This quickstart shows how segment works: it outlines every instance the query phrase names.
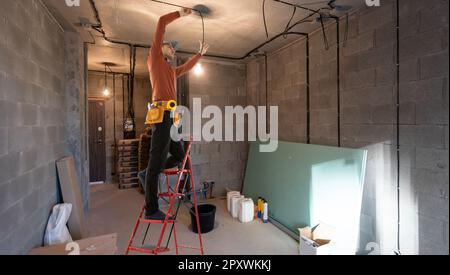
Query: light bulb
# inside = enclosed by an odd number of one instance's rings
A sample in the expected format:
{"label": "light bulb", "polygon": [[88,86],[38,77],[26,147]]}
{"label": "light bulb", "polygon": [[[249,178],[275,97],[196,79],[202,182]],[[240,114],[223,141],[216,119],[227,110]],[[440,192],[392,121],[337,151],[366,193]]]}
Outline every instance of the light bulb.
{"label": "light bulb", "polygon": [[197,75],[202,75],[204,71],[202,66],[200,63],[196,65],[194,69],[194,73]]}
{"label": "light bulb", "polygon": [[107,89],[109,88],[105,88],[103,92],[103,95],[106,97],[108,97],[110,94],[109,90]]}

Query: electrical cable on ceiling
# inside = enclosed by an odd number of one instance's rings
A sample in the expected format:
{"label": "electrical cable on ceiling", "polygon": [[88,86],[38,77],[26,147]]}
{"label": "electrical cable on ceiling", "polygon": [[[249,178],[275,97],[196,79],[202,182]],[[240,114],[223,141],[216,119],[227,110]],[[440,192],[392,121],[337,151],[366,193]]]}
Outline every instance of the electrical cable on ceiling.
{"label": "electrical cable on ceiling", "polygon": [[266,13],[265,6],[266,0],[263,0],[262,10],[263,14],[263,18],[264,24],[265,29],[266,37],[269,38],[268,28],[267,26]]}
{"label": "electrical cable on ceiling", "polygon": [[[237,61],[239,60],[243,60],[251,56],[255,52],[266,45],[285,34],[292,35],[305,35],[304,33],[290,32],[293,28],[301,24],[308,22],[312,22],[311,18],[316,15],[319,14],[320,10],[309,9],[299,5],[293,4],[284,1],[274,0],[274,1],[306,10],[311,11],[311,13],[291,25],[285,32],[281,33],[262,43],[244,55],[240,57],[223,56],[223,55],[206,54],[205,57],[210,57]],[[91,28],[95,30],[101,34],[104,40],[111,43],[116,44],[131,46],[137,48],[143,48],[147,49],[152,46],[140,44],[135,44],[128,42],[112,39],[108,37],[103,29],[103,27],[98,10],[96,7],[94,0],[89,0],[91,8],[97,21],[97,25],[92,25]],[[149,0],[155,2],[165,4],[182,8],[186,7],[170,3],[157,0]],[[196,54],[193,52],[178,50],[179,53],[186,54]],[[204,22],[203,27],[204,29]]]}
{"label": "electrical cable on ceiling", "polygon": [[[293,12],[291,17],[286,26],[284,32],[288,32],[286,31],[288,30],[293,19],[297,10],[297,7],[294,6],[293,8]],[[284,39],[288,38],[286,37],[288,36],[283,36]]]}
{"label": "electrical cable on ceiling", "polygon": [[176,7],[185,9],[189,9],[198,13],[201,18],[202,24],[203,33],[202,38],[202,46],[201,51],[203,51],[203,49],[205,41],[205,28],[203,11],[200,10],[200,8],[194,8],[196,7],[191,8],[180,5],[167,2],[163,1],[155,0],[149,0],[156,3],[158,3],[168,5]]}

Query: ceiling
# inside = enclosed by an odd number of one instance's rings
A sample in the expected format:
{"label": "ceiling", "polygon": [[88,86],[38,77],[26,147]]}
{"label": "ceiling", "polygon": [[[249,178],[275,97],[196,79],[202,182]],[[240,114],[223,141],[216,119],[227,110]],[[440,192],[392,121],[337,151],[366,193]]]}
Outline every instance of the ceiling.
{"label": "ceiling", "polygon": [[[211,10],[211,14],[205,18],[205,38],[207,43],[211,45],[209,54],[233,57],[241,57],[254,48],[267,40],[265,32],[262,9],[263,0],[169,0],[168,2],[183,6],[192,7],[198,4],[205,5]],[[106,35],[110,38],[135,44],[150,44],[159,17],[169,12],[179,10],[179,8],[147,0],[94,0]],[[112,44],[104,41],[99,33],[91,29],[79,27],[79,24],[83,17],[91,23],[97,23],[92,9],[88,0],[81,0],[81,7],[68,7],[63,0],[42,0],[65,29],[78,30],[85,41],[96,42],[89,46],[89,70],[103,70],[102,62],[109,62],[118,65],[112,70],[122,72],[129,72],[129,50],[127,46]],[[192,52],[198,52],[198,40],[202,40],[202,23],[199,16],[193,15],[173,22],[168,28],[166,34],[166,40],[177,40],[182,50]],[[283,31],[293,12],[293,7],[271,0],[266,0],[266,15],[269,37],[273,37]],[[136,74],[147,74],[145,62],[148,50],[140,48],[137,52]],[[326,6],[327,1],[319,0],[286,0],[287,2],[299,4],[311,9],[318,9]],[[262,49],[269,52],[295,40],[299,36],[290,36],[286,39],[280,37]],[[308,22],[295,27],[290,31],[309,32],[321,27],[319,23]],[[335,3],[342,5],[348,5],[356,8],[364,4],[364,0],[339,0]],[[297,9],[293,23],[309,15],[310,11]]]}

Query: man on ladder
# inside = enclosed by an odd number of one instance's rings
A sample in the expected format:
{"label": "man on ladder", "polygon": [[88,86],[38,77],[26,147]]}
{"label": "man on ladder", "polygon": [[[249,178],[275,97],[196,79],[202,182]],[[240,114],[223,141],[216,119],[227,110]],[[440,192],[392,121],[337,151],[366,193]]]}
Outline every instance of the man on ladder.
{"label": "man on ladder", "polygon": [[[176,42],[164,42],[164,36],[166,27],[172,22],[181,17],[190,15],[193,11],[185,7],[182,11],[170,13],[161,17],[158,22],[151,49],[147,61],[151,81],[153,89],[153,102],[147,115],[146,124],[152,125],[152,138],[150,152],[150,156],[145,179],[145,219],[150,220],[165,220],[166,214],[159,210],[158,197],[158,185],[159,175],[165,167],[169,168],[177,166],[183,160],[185,153],[181,142],[174,142],[170,137],[170,130],[173,124],[171,116],[171,111],[175,109],[177,96],[176,85],[177,78],[182,76],[190,71],[207,51],[210,46],[200,41],[200,52],[193,57],[180,67],[173,67],[168,63],[175,58]],[[170,151],[171,157],[166,159]]]}

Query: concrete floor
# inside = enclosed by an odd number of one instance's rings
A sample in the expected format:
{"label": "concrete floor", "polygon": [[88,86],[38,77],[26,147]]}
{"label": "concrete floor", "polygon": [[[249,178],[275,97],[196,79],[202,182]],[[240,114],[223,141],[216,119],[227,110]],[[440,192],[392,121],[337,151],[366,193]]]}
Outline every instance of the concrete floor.
{"label": "concrete floor", "polygon": [[[267,254],[274,255],[283,255],[298,254],[298,243],[286,234],[271,224],[264,224],[259,220],[244,225],[229,215],[226,208],[226,199],[216,199],[207,202],[217,206],[216,221],[216,228],[211,232],[203,235],[205,254],[210,255],[263,255]],[[112,233],[118,233],[118,244],[119,254],[123,254],[125,250],[134,225],[145,198],[134,189],[126,190],[119,190],[116,185],[92,185],[90,194],[91,206],[89,216],[89,224],[90,236],[95,236]],[[178,219],[177,234],[179,244],[198,246],[198,240],[197,235],[191,232],[189,228],[191,222],[187,208],[182,206]],[[160,225],[152,225],[146,244],[154,244],[160,231]],[[136,239],[138,243],[142,242],[144,231],[146,226],[142,226],[138,232]],[[179,254],[198,254],[197,251],[182,249]],[[168,254],[174,254],[173,240],[170,245],[171,250]],[[167,205],[160,205],[163,210]]]}

